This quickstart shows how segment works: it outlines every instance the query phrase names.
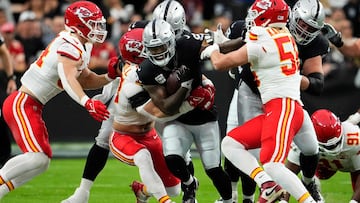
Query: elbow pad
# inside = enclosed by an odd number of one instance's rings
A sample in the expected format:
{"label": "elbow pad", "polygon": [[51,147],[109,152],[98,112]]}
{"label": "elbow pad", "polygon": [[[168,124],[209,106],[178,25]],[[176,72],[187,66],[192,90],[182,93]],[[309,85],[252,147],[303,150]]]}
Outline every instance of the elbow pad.
{"label": "elbow pad", "polygon": [[305,77],[307,77],[309,81],[309,85],[307,89],[304,91],[306,92],[313,95],[319,95],[323,92],[324,86],[324,75],[321,73],[315,72],[317,73],[310,73],[310,74]]}

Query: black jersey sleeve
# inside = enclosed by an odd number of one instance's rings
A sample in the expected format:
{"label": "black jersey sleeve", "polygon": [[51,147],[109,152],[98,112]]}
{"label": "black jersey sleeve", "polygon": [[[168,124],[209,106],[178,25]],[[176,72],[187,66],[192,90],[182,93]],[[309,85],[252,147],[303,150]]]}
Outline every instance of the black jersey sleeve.
{"label": "black jersey sleeve", "polygon": [[245,21],[243,20],[236,20],[238,21],[234,21],[227,30],[225,34],[229,39],[236,39],[240,37],[245,38],[246,31]]}
{"label": "black jersey sleeve", "polygon": [[316,38],[307,45],[298,45],[299,53],[299,59],[300,57],[301,61],[304,61],[308,59],[319,55],[323,57],[329,52],[329,44],[328,40],[323,37],[322,35],[318,35]]}
{"label": "black jersey sleeve", "polygon": [[176,41],[176,67],[179,67],[183,65],[191,69],[194,75],[193,87],[200,85],[201,81],[201,77],[202,71],[201,73],[200,56],[200,52],[202,45],[202,43],[204,39],[202,34],[194,34],[187,32],[182,35],[183,36]]}
{"label": "black jersey sleeve", "polygon": [[145,27],[149,22],[149,20],[139,20],[141,21],[136,21],[130,24],[128,28],[128,30],[131,30],[137,28],[145,28]]}
{"label": "black jersey sleeve", "polygon": [[139,67],[136,71],[138,76],[139,82],[142,85],[161,85],[165,84],[167,76],[166,78],[166,76],[162,70],[161,67],[159,67],[151,63],[152,62],[148,59],[145,59],[139,66]]}
{"label": "black jersey sleeve", "polygon": [[144,90],[129,98],[129,102],[132,108],[135,109],[140,106],[147,102],[150,98],[149,93]]}

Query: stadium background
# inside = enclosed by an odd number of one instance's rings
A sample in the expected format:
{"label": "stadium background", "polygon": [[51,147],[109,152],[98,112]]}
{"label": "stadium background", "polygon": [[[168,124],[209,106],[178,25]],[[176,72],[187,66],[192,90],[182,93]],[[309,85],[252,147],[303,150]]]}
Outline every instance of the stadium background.
{"label": "stadium background", "polygon": [[[45,106],[43,115],[49,132],[51,144],[53,148],[55,156],[62,155],[70,152],[74,155],[86,156],[91,144],[93,144],[101,123],[97,122],[89,116],[85,109],[81,107],[75,102],[65,93],[61,93]],[[321,108],[327,108],[331,110],[339,116],[341,120],[345,120],[348,116],[357,110],[360,106],[360,86],[355,87],[354,82],[358,80],[357,77],[359,63],[353,63],[354,59],[345,59],[337,60],[332,47],[332,53],[324,63],[335,65],[331,71],[326,74],[325,81],[325,90],[321,97],[317,97],[303,94],[303,101],[310,114],[314,111]],[[246,14],[246,6],[253,1],[249,0],[206,0],[206,2],[201,0],[183,0],[187,15],[187,23],[194,32],[199,31],[203,31],[203,27],[211,22],[214,26],[218,22],[228,22],[224,19],[242,19]],[[221,136],[225,136],[228,106],[231,100],[233,94],[234,84],[226,72],[210,71],[205,71],[206,75],[213,80],[217,89],[215,101],[219,114],[219,121],[221,132]],[[353,24],[352,28],[353,30],[351,37],[356,37],[360,36],[360,32],[358,28],[360,24],[355,20],[360,18],[349,18],[348,12],[345,5],[334,4],[335,2],[329,0],[327,3],[322,1],[326,8],[326,15],[336,22],[337,16],[335,10],[332,11],[334,15],[330,16],[332,9],[345,7],[341,9],[345,15]],[[22,0],[6,1],[0,1],[0,8],[3,8],[3,12],[8,13],[7,5],[16,5],[21,7],[30,2],[29,0]],[[136,12],[142,12],[146,0],[133,1],[129,0],[121,0],[125,4],[134,4]],[[109,9],[103,3],[107,1],[94,1],[94,2],[100,6],[106,18],[110,16]],[[69,1],[65,0],[58,0],[59,4],[55,11],[63,10]],[[18,22],[21,14],[20,10],[12,13],[15,21]],[[202,8],[201,18],[197,18],[196,10],[193,10],[195,4],[197,8]],[[88,91],[89,95],[94,95],[100,93],[100,89],[96,91]],[[12,149],[15,155],[18,151],[16,144]],[[127,19],[119,18],[118,21],[125,24]],[[336,27],[342,29],[343,37],[347,36],[343,27]],[[29,15],[24,15],[25,20],[32,20]],[[144,17],[150,14],[151,13],[142,13]],[[340,25],[345,25],[342,21],[338,21]],[[129,15],[124,15],[129,18]]]}

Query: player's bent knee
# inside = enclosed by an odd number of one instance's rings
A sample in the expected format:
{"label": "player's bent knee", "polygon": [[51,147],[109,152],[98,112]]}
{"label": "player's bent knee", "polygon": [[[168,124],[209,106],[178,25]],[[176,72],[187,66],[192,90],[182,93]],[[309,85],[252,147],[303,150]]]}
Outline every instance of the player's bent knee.
{"label": "player's bent knee", "polygon": [[223,152],[225,156],[227,156],[231,154],[233,149],[236,148],[240,148],[244,149],[244,146],[235,140],[231,137],[227,136],[225,136],[222,141],[221,143],[221,147],[222,151]]}
{"label": "player's bent knee", "polygon": [[37,169],[42,172],[47,170],[49,166],[50,162],[50,158],[44,153],[40,152],[35,152],[37,153],[26,153],[30,161],[31,159],[31,165],[32,163],[34,167],[35,165]]}
{"label": "player's bent knee", "polygon": [[180,183],[176,185],[171,187],[166,187],[166,191],[169,196],[171,197],[175,197],[180,195],[181,191],[181,185]]}
{"label": "player's bent knee", "polygon": [[145,164],[148,165],[150,161],[152,164],[152,158],[150,152],[146,149],[144,148],[140,150],[134,155],[134,161],[135,165],[139,167]]}

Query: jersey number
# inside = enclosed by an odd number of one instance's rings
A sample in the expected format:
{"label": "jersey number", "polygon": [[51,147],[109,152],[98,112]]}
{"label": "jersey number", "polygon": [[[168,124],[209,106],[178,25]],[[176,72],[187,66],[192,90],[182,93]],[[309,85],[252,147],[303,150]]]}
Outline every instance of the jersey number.
{"label": "jersey number", "polygon": [[[281,66],[281,69],[284,74],[288,76],[289,75],[295,74],[296,72],[299,68],[299,64],[298,53],[295,47],[296,45],[294,39],[287,36],[283,36],[285,37],[274,38],[275,42],[277,45],[279,52],[280,59],[281,63],[283,61],[291,60],[291,66],[287,65]],[[291,51],[287,51],[285,50],[285,46],[289,46],[289,44],[290,42],[292,47]]]}

